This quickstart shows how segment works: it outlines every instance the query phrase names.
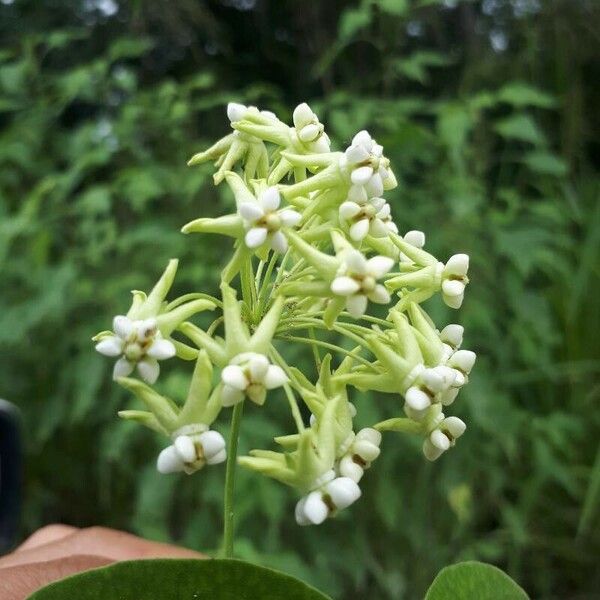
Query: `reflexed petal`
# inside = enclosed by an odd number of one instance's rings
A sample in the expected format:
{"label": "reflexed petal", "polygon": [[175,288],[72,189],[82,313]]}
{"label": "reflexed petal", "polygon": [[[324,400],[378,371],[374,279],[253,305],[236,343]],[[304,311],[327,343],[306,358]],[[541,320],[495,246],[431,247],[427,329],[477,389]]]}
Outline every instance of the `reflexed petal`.
{"label": "reflexed petal", "polygon": [[384,190],[383,181],[379,173],[375,173],[365,184],[365,188],[367,193],[370,197],[381,196]]}
{"label": "reflexed petal", "polygon": [[448,366],[442,365],[438,365],[432,370],[436,373],[441,376],[443,381],[443,385],[442,389],[446,389],[456,384],[457,370]]}
{"label": "reflexed petal", "polygon": [[273,186],[266,189],[259,197],[259,202],[263,208],[266,212],[270,212],[275,210],[279,207],[280,203],[280,195],[277,187]]}
{"label": "reflexed petal", "polygon": [[373,302],[380,304],[387,304],[391,301],[391,297],[387,289],[383,285],[379,284],[374,287],[376,288],[368,294],[368,298]]}
{"label": "reflexed petal", "polygon": [[224,385],[221,392],[221,402],[223,407],[230,407],[242,401],[245,395],[244,392],[237,389],[228,385]]}
{"label": "reflexed petal", "polygon": [[120,337],[124,339],[128,337],[132,332],[134,328],[134,322],[127,317],[122,315],[119,315],[113,318],[113,329],[116,334]]}
{"label": "reflexed petal", "polygon": [[444,295],[443,298],[444,303],[451,308],[455,309],[459,309],[463,302],[464,298],[464,294],[457,296],[450,296]]}
{"label": "reflexed petal", "polygon": [[258,203],[248,202],[242,202],[238,207],[238,212],[242,218],[248,221],[253,222],[259,219],[264,216],[264,211]]}
{"label": "reflexed petal", "polygon": [[368,166],[363,166],[353,170],[351,176],[351,180],[353,184],[358,185],[364,185],[370,180],[373,175],[373,171],[372,167]]}
{"label": "reflexed petal", "polygon": [[330,288],[333,293],[338,295],[345,296],[349,296],[356,293],[360,288],[360,286],[358,282],[352,278],[347,276],[341,276],[335,278],[332,283]]}
{"label": "reflexed petal", "polygon": [[341,460],[339,466],[339,472],[343,477],[347,477],[351,479],[358,483],[364,474],[364,469],[358,464],[354,461],[350,455],[345,455]]}
{"label": "reflexed petal", "polygon": [[423,445],[423,452],[427,460],[433,461],[440,457],[443,451],[436,447],[432,444],[429,438],[425,438]]}
{"label": "reflexed petal", "polygon": [[368,219],[362,219],[352,225],[349,230],[349,234],[352,240],[356,241],[360,241],[365,238],[369,231],[370,224]]}
{"label": "reflexed petal", "polygon": [[250,372],[251,378],[253,382],[262,382],[266,374],[270,364],[268,358],[261,354],[255,353],[252,357],[248,362],[248,367]]}
{"label": "reflexed petal", "polygon": [[368,427],[360,430],[356,435],[356,440],[363,440],[367,441],[376,446],[380,446],[382,439],[382,434],[378,431],[373,428]]}
{"label": "reflexed petal", "polygon": [[301,103],[294,109],[293,114],[293,122],[295,128],[301,128],[312,122],[316,117],[309,105],[306,103]]}
{"label": "reflexed petal", "polygon": [[391,258],[386,256],[376,256],[371,258],[367,262],[367,270],[369,274],[376,278],[379,278],[390,271],[394,265],[395,261]]}
{"label": "reflexed petal", "polygon": [[318,125],[314,124],[308,124],[301,129],[298,133],[298,137],[301,141],[305,142],[309,142],[315,140],[320,133],[320,129]]}
{"label": "reflexed petal", "polygon": [[284,209],[279,212],[279,217],[283,225],[287,227],[293,227],[297,225],[302,219],[302,215],[298,212],[292,209]]}
{"label": "reflexed petal", "polygon": [[304,507],[306,503],[306,497],[302,497],[297,503],[295,507],[295,518],[298,525],[302,526],[306,526],[312,524],[307,518],[304,512]]}
{"label": "reflexed petal", "polygon": [[115,336],[111,336],[103,339],[98,343],[96,344],[95,349],[100,353],[106,356],[115,357],[121,355],[123,351],[123,338]]}
{"label": "reflexed petal", "polygon": [[121,377],[125,377],[131,374],[134,368],[134,364],[130,363],[126,358],[122,357],[116,361],[113,371],[113,379],[117,379]]}
{"label": "reflexed petal", "polygon": [[361,457],[365,461],[370,463],[376,459],[379,455],[381,451],[379,447],[367,440],[356,440],[353,445],[354,453]]}
{"label": "reflexed petal", "polygon": [[366,191],[363,186],[352,185],[349,190],[347,200],[355,202],[358,204],[363,204],[367,202],[368,198]]}
{"label": "reflexed petal", "polygon": [[460,418],[453,416],[443,419],[442,427],[446,429],[455,439],[463,435],[466,429],[466,425]]}
{"label": "reflexed petal", "polygon": [[422,248],[425,243],[425,234],[421,231],[415,230],[411,230],[404,235],[403,238],[406,242],[418,248]]}
{"label": "reflexed petal", "polygon": [[468,374],[472,369],[474,365],[476,359],[476,355],[474,352],[467,350],[459,350],[450,357],[449,362],[450,367],[455,367]]}
{"label": "reflexed petal", "polygon": [[238,390],[243,391],[249,386],[249,382],[242,368],[237,365],[228,365],[221,371],[221,379],[224,384]]}
{"label": "reflexed petal", "polygon": [[216,431],[209,430],[199,435],[198,437],[203,448],[205,458],[209,464],[216,464],[210,460],[212,459],[226,448],[226,443],[222,435]]}
{"label": "reflexed petal", "polygon": [[450,441],[444,433],[438,429],[436,429],[430,434],[429,438],[433,446],[443,451],[450,449]]}
{"label": "reflexed petal", "polygon": [[225,448],[219,452],[211,457],[206,459],[207,464],[212,465],[219,464],[223,462],[227,459],[227,452]]}
{"label": "reflexed petal", "polygon": [[369,202],[375,209],[378,213],[386,206],[390,207],[389,206],[385,200],[384,198],[378,197],[374,197],[369,200]]}
{"label": "reflexed petal", "polygon": [[288,378],[284,370],[280,366],[276,365],[269,365],[266,375],[264,379],[264,384],[267,389],[273,389],[281,386],[288,382]]}
{"label": "reflexed petal", "polygon": [[245,236],[245,242],[248,248],[255,248],[261,246],[265,241],[267,237],[268,232],[266,228],[260,227],[254,227],[247,232]]}
{"label": "reflexed petal", "polygon": [[448,406],[452,404],[456,398],[459,392],[459,389],[452,387],[442,393],[440,399],[441,405]]}
{"label": "reflexed petal", "polygon": [[304,515],[309,522],[317,525],[322,523],[328,517],[329,510],[322,498],[321,492],[315,492],[310,493],[306,498],[303,508]]}
{"label": "reflexed petal", "polygon": [[440,331],[440,336],[441,341],[450,345],[457,349],[462,344],[464,332],[464,327],[460,325],[456,324],[449,324]]}
{"label": "reflexed petal", "polygon": [[405,399],[408,406],[414,410],[418,411],[422,411],[428,408],[431,404],[431,400],[429,396],[419,388],[413,386],[408,389],[405,395]]}
{"label": "reflexed petal", "polygon": [[341,510],[353,504],[361,495],[361,490],[355,481],[348,477],[338,477],[326,485],[325,489],[337,509]]}
{"label": "reflexed petal", "polygon": [[176,349],[174,345],[171,341],[164,339],[155,339],[147,351],[147,355],[151,357],[160,360],[168,359],[176,355]]}
{"label": "reflexed petal", "polygon": [[[442,373],[434,369],[426,369],[419,375],[425,385],[431,392],[435,394],[450,386],[445,384],[447,383]],[[453,376],[452,382],[454,378]]]}
{"label": "reflexed petal", "polygon": [[456,254],[451,256],[447,262],[444,269],[444,275],[454,275],[463,276],[467,273],[469,266],[469,256],[466,254]]}
{"label": "reflexed petal", "polygon": [[388,219],[391,215],[391,209],[389,204],[385,203],[378,209],[377,216],[381,219]]}
{"label": "reflexed petal", "polygon": [[373,145],[371,151],[371,152],[374,156],[381,157],[383,154],[383,146],[379,144],[375,143],[374,139],[373,141]]}
{"label": "reflexed petal", "polygon": [[227,115],[231,123],[241,120],[244,116],[247,110],[247,107],[241,104],[232,102],[227,104]]}
{"label": "reflexed petal", "polygon": [[158,378],[160,371],[160,367],[158,362],[156,359],[149,357],[143,359],[137,363],[137,369],[140,375],[144,381],[151,384],[155,383]]}
{"label": "reflexed petal", "polygon": [[362,146],[369,152],[371,152],[374,144],[374,142],[369,133],[365,130],[361,130],[353,137],[352,141],[352,145],[358,145]]}
{"label": "reflexed petal", "polygon": [[361,294],[357,294],[348,297],[346,303],[346,309],[354,318],[358,318],[365,314],[367,308],[368,302],[367,297]]}
{"label": "reflexed petal", "polygon": [[369,158],[369,153],[364,147],[357,145],[350,145],[345,152],[345,156],[348,162],[348,164],[352,165],[360,163],[364,161]]}
{"label": "reflexed petal", "polygon": [[339,214],[340,218],[345,219],[350,219],[360,213],[361,209],[360,205],[358,203],[351,201],[345,201],[340,205],[339,210]]}
{"label": "reflexed petal", "polygon": [[442,284],[442,290],[445,296],[459,296],[463,295],[465,289],[465,285],[462,281],[456,280],[445,280]]}
{"label": "reflexed petal", "polygon": [[197,455],[195,446],[193,440],[189,436],[185,435],[180,435],[175,439],[174,444],[175,447],[182,460],[187,463],[193,462],[197,459]]}
{"label": "reflexed petal", "polygon": [[272,233],[270,237],[270,245],[273,250],[278,253],[282,254],[286,252],[288,248],[288,243],[287,239],[281,231],[277,231]]}
{"label": "reflexed petal", "polygon": [[184,464],[174,446],[171,445],[161,451],[157,459],[157,470],[163,474],[168,474],[183,471],[184,467]]}

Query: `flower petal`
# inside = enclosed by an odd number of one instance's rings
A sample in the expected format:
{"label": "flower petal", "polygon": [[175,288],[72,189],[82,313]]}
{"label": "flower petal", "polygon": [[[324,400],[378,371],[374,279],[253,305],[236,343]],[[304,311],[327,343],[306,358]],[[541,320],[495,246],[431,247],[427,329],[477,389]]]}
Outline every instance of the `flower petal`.
{"label": "flower petal", "polygon": [[345,201],[340,205],[339,210],[339,215],[341,219],[350,219],[357,215],[361,211],[361,207],[358,203],[351,201]]}
{"label": "flower petal", "polygon": [[270,390],[281,386],[288,382],[289,380],[284,370],[280,366],[276,365],[270,365],[267,370],[266,374],[263,381],[266,388]]}
{"label": "flower petal", "polygon": [[253,222],[259,219],[264,216],[264,211],[258,203],[248,202],[244,202],[239,204],[238,208],[238,212],[242,218],[248,221]]}
{"label": "flower petal", "polygon": [[329,509],[323,500],[321,493],[316,491],[309,493],[303,507],[303,512],[305,517],[309,523],[317,525],[322,523],[327,517],[329,513]]}
{"label": "flower petal", "polygon": [[379,173],[374,173],[365,184],[365,189],[369,197],[381,196],[384,190],[383,181]]}
{"label": "flower petal", "polygon": [[454,367],[459,369],[465,373],[469,374],[473,368],[476,358],[476,353],[468,350],[458,350],[449,358],[448,364],[450,367]]}
{"label": "flower petal", "polygon": [[307,103],[301,103],[294,109],[293,114],[293,122],[295,128],[302,128],[316,119],[316,116],[310,107]]}
{"label": "flower petal", "polygon": [[423,445],[423,452],[427,460],[433,461],[440,457],[443,451],[436,447],[432,444],[429,438],[425,438]]}
{"label": "flower petal", "polygon": [[354,279],[350,277],[346,276],[341,276],[335,278],[332,282],[330,288],[333,293],[337,295],[344,296],[350,296],[360,290],[360,284]]}
{"label": "flower petal", "polygon": [[122,355],[123,349],[123,338],[115,336],[111,336],[103,339],[97,344],[96,343],[95,349],[100,353],[106,356],[114,357]]}
{"label": "flower petal", "polygon": [[350,272],[357,274],[364,275],[367,273],[367,261],[363,254],[357,250],[349,250],[344,253],[343,260],[347,266]]}
{"label": "flower petal", "polygon": [[358,204],[363,204],[367,202],[368,198],[367,194],[363,186],[356,185],[352,185],[349,190],[347,200],[355,202]]}
{"label": "flower petal", "polygon": [[252,382],[262,382],[267,373],[270,364],[268,358],[262,354],[256,353],[255,352],[248,362],[248,366],[250,373]]}
{"label": "flower petal", "polygon": [[352,225],[349,230],[349,234],[352,240],[357,241],[361,241],[365,238],[369,231],[370,223],[368,219],[361,219]]}
{"label": "flower petal", "polygon": [[449,450],[450,446],[450,440],[441,430],[437,429],[430,434],[429,438],[433,446],[443,451]]}
{"label": "flower petal", "polygon": [[362,294],[357,294],[348,297],[346,303],[346,309],[354,318],[358,318],[365,314],[367,308],[368,302],[367,297]]}
{"label": "flower petal", "polygon": [[175,439],[174,444],[175,448],[183,461],[183,462],[188,463],[194,462],[197,458],[197,455],[195,445],[192,439],[187,435],[180,435]]}
{"label": "flower petal", "polygon": [[134,322],[127,317],[122,315],[114,316],[113,323],[113,329],[116,334],[120,337],[124,339],[128,337],[132,332],[134,328]]}
{"label": "flower petal", "polygon": [[270,245],[273,250],[278,253],[282,254],[286,252],[288,248],[288,243],[287,239],[281,231],[277,231],[272,233],[270,237]]}
{"label": "flower petal", "polygon": [[361,495],[361,490],[355,481],[348,477],[338,477],[326,485],[325,489],[334,504],[339,511],[353,504]]}
{"label": "flower petal", "polygon": [[280,203],[280,195],[277,186],[271,186],[264,191],[259,197],[259,203],[267,213],[275,210],[279,207]]}
{"label": "flower petal", "polygon": [[444,275],[449,275],[466,276],[469,266],[469,256],[466,254],[455,254],[449,258],[445,266],[444,271]]}
{"label": "flower petal", "polygon": [[363,147],[359,145],[352,145],[345,150],[345,156],[349,165],[357,164],[362,162],[369,158],[369,152]]}
{"label": "flower petal", "polygon": [[298,133],[298,137],[301,141],[306,142],[310,142],[315,140],[318,136],[320,132],[319,126],[311,123],[301,128],[301,129]]}
{"label": "flower petal", "polygon": [[370,180],[373,175],[373,171],[372,167],[368,166],[363,166],[357,168],[352,171],[351,178],[352,183],[356,185],[364,185]]}
{"label": "flower petal", "polygon": [[113,379],[117,379],[121,377],[125,377],[131,374],[134,368],[134,364],[129,362],[125,357],[121,357],[120,359],[116,361],[113,371]]}
{"label": "flower petal", "polygon": [[160,367],[157,360],[148,356],[137,363],[137,369],[140,375],[144,381],[151,384],[155,383],[158,378],[160,371]]}
{"label": "flower petal", "polygon": [[394,265],[395,261],[391,258],[386,256],[377,256],[370,258],[367,262],[367,270],[369,274],[378,279],[391,270]]}
{"label": "flower petal", "polygon": [[378,304],[387,304],[391,301],[391,297],[387,289],[383,285],[379,284],[368,294],[369,300]]}
{"label": "flower petal", "polygon": [[202,446],[206,460],[210,464],[216,464],[212,460],[226,448],[226,443],[222,435],[218,431],[209,430],[199,435],[198,438]]}
{"label": "flower petal", "polygon": [[425,241],[425,234],[421,231],[416,230],[412,230],[408,232],[403,236],[404,241],[418,248],[423,248]]}
{"label": "flower petal", "polygon": [[452,436],[455,439],[463,435],[466,429],[466,425],[460,418],[453,416],[444,419],[441,426],[449,432]]}
{"label": "flower petal", "polygon": [[244,392],[237,389],[233,387],[228,385],[224,385],[221,392],[221,403],[223,407],[230,407],[242,401],[245,395]]}
{"label": "flower petal", "polygon": [[247,106],[237,103],[230,102],[227,106],[227,115],[231,123],[241,120],[244,116],[247,110]]}
{"label": "flower petal", "polygon": [[441,330],[439,336],[441,341],[454,347],[455,348],[459,348],[462,344],[464,332],[464,327],[460,325],[456,324],[449,324]]}
{"label": "flower petal", "polygon": [[245,242],[248,248],[256,248],[262,245],[265,241],[267,237],[268,232],[266,228],[262,227],[253,227],[246,233],[245,238]]}
{"label": "flower petal", "polygon": [[221,371],[221,379],[224,384],[238,390],[243,391],[249,386],[249,382],[242,368],[237,365],[228,365]]}
{"label": "flower petal", "polygon": [[427,394],[417,387],[412,386],[408,389],[405,395],[405,399],[408,406],[414,410],[418,411],[422,411],[428,408],[431,404],[431,399]]}
{"label": "flower petal", "polygon": [[176,350],[175,346],[171,341],[164,339],[155,339],[147,351],[147,355],[151,357],[160,360],[168,359],[176,355]]}
{"label": "flower petal", "polygon": [[462,281],[456,280],[445,280],[442,284],[442,290],[444,295],[452,297],[456,296],[460,296],[464,294],[465,285]]}
{"label": "flower petal", "polygon": [[371,152],[374,144],[374,142],[367,130],[361,130],[353,137],[352,141],[352,145],[358,145],[363,147],[369,152]]}
{"label": "flower petal", "polygon": [[364,469],[358,464],[354,461],[350,455],[345,455],[341,460],[339,466],[339,471],[342,476],[347,477],[351,479],[358,483],[364,474]]}
{"label": "flower petal", "polygon": [[168,474],[183,471],[184,467],[184,463],[173,445],[171,445],[161,451],[157,459],[157,470],[163,474]]}
{"label": "flower petal", "polygon": [[292,209],[287,208],[279,211],[279,217],[283,225],[287,227],[293,227],[297,225],[302,219],[302,215],[298,212]]}

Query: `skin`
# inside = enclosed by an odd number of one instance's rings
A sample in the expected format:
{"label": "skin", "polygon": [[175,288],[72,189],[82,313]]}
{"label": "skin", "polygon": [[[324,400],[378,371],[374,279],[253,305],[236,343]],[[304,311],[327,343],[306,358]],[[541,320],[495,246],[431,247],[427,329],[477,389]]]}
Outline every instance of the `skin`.
{"label": "skin", "polygon": [[0,558],[0,598],[7,600],[25,600],[31,593],[51,582],[75,573],[123,560],[161,558],[204,558],[206,556],[185,548],[146,540],[127,533],[102,527],[93,527],[81,529],[65,525],[54,524],[44,527],[35,532],[13,552]]}

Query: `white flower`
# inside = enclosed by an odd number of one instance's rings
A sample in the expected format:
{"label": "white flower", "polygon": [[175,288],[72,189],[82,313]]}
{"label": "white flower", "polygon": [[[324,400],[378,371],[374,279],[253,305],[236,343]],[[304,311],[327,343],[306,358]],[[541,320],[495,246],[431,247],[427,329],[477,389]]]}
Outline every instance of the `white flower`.
{"label": "white flower", "polygon": [[281,201],[278,189],[274,186],[268,188],[258,196],[257,202],[244,202],[239,204],[238,211],[243,220],[246,229],[245,242],[249,248],[257,248],[268,240],[271,248],[276,252],[283,253],[287,250],[288,245],[287,240],[281,229],[285,227],[295,227],[301,219],[301,214],[291,208],[278,209]]}
{"label": "white flower", "polygon": [[357,433],[348,450],[344,456],[340,459],[338,470],[342,476],[347,477],[358,483],[362,477],[365,470],[369,468],[371,463],[380,455],[381,433],[374,429],[370,428],[364,428]]}
{"label": "white flower", "polygon": [[457,391],[452,397],[451,391],[456,378],[456,373],[454,369],[444,365],[439,365],[432,368],[426,368],[420,371],[415,381],[408,389],[405,394],[405,404],[404,409],[409,418],[419,421],[423,418],[431,405],[437,403],[451,403],[456,396]]}
{"label": "white flower", "polygon": [[226,444],[222,435],[215,431],[207,430],[199,433],[176,435],[173,444],[162,450],[157,459],[157,470],[161,473],[166,474],[184,471],[190,474],[202,468],[205,464],[212,465],[221,463],[226,460]]}
{"label": "white flower", "polygon": [[398,233],[397,227],[391,218],[391,210],[389,204],[382,198],[372,198],[362,204],[349,200],[342,203],[339,208],[339,214],[340,220],[347,221],[351,223],[349,231],[350,237],[355,241],[362,241],[368,233],[375,237],[385,237],[391,232]]}
{"label": "white flower", "polygon": [[442,272],[442,296],[444,301],[449,307],[457,309],[461,307],[464,297],[464,290],[469,281],[467,275],[469,264],[469,256],[466,254],[457,254],[452,256],[443,267]]}
{"label": "white flower", "polygon": [[466,431],[466,425],[462,420],[454,416],[445,418],[442,412],[439,414],[438,423],[425,439],[423,445],[423,453],[428,460],[433,461],[450,448],[455,445],[455,441]]}
{"label": "white flower", "polygon": [[455,379],[451,389],[446,392],[442,398],[442,403],[446,405],[451,404],[458,392],[458,388],[462,387],[468,383],[468,377],[474,365],[476,358],[476,354],[472,351],[460,349],[463,339],[464,328],[456,324],[449,324],[438,334],[443,344],[443,363],[454,370],[455,375]]}
{"label": "white flower", "polygon": [[174,357],[177,350],[172,342],[163,338],[157,327],[156,319],[137,320],[133,321],[125,316],[119,315],[113,319],[113,328],[115,335],[104,337],[95,347],[97,351],[106,356],[115,357],[119,356],[113,371],[113,378],[125,377],[131,374],[136,366],[139,373],[143,380],[151,384],[155,382],[160,372],[158,361]]}
{"label": "white flower", "polygon": [[364,314],[369,300],[379,304],[386,304],[390,302],[391,298],[384,285],[377,283],[377,280],[390,271],[394,263],[393,259],[383,256],[376,256],[367,260],[358,250],[348,250],[343,253],[342,265],[330,288],[334,294],[347,297],[346,308],[353,317],[358,318]]}
{"label": "white flower", "polygon": [[308,145],[310,151],[321,153],[330,152],[330,139],[324,131],[324,127],[319,121],[318,117],[306,103],[302,103],[297,106],[293,113],[293,121],[297,136],[300,141]]}
{"label": "white flower", "polygon": [[[424,232],[417,230],[411,230],[406,233],[403,237],[404,241],[419,249],[423,248],[425,244],[425,236]],[[402,252],[400,255],[400,262],[407,263],[411,263],[414,262],[403,253]]]}
{"label": "white flower", "polygon": [[351,186],[347,199],[359,203],[364,202],[369,198],[381,196],[386,186],[395,187],[389,169],[389,160],[383,156],[383,147],[375,142],[367,131],[363,130],[355,135],[350,146],[346,150],[341,161],[341,167],[349,167]]}
{"label": "white flower", "polygon": [[336,514],[336,512],[345,508],[354,503],[361,495],[361,491],[356,482],[347,477],[337,477],[319,488],[321,489],[312,491],[298,502],[295,509],[295,514],[296,520],[299,525],[316,525],[320,524],[327,518]]}
{"label": "white flower", "polygon": [[260,405],[264,403],[266,396],[266,391],[284,385],[289,379],[281,367],[271,364],[266,356],[251,352],[247,352],[238,355],[231,360],[229,364],[222,370],[221,377],[223,388],[221,397],[223,406],[227,407],[232,406],[240,402],[247,396],[254,402]]}
{"label": "white flower", "polygon": [[276,115],[270,111],[264,110],[260,111],[254,106],[246,106],[242,104],[230,102],[227,106],[227,115],[231,123],[244,119],[248,113],[259,114],[269,119],[277,119]]}

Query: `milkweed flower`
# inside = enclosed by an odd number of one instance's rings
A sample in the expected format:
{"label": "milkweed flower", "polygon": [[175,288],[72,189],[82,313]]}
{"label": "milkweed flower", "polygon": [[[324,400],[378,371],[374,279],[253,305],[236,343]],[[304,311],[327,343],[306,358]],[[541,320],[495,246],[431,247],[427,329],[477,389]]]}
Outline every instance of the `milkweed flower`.
{"label": "milkweed flower", "polygon": [[157,459],[157,469],[160,473],[165,474],[180,472],[191,474],[207,465],[214,465],[226,461],[226,443],[222,435],[216,431],[208,430],[185,433],[185,429],[175,434],[173,444],[162,450]]}
{"label": "milkweed flower", "polygon": [[376,256],[368,259],[360,252],[356,250],[346,250],[342,259],[342,265],[336,277],[331,284],[331,291],[336,295],[346,297],[346,307],[349,313],[355,318],[363,315],[367,308],[368,300],[378,304],[386,304],[390,302],[390,295],[384,286],[377,281],[392,269],[394,263],[393,259],[383,256]]}
{"label": "milkweed flower", "polygon": [[351,239],[358,242],[361,241],[369,234],[377,238],[386,236],[391,232],[398,233],[397,227],[391,218],[391,209],[388,203],[382,198],[372,198],[362,204],[351,201],[346,201],[341,204],[339,208],[339,216],[341,221],[350,222],[349,233]]}
{"label": "milkweed flower", "polygon": [[157,380],[160,370],[158,362],[175,356],[176,350],[172,342],[163,338],[158,328],[156,319],[132,320],[125,316],[119,315],[113,319],[114,335],[105,337],[95,345],[96,350],[107,357],[120,357],[115,364],[113,371],[113,378],[125,377],[131,374],[136,367],[143,380],[153,384]]}
{"label": "milkweed flower", "polygon": [[469,281],[467,275],[469,264],[469,258],[467,254],[454,254],[446,263],[442,268],[442,274],[441,272],[442,282],[441,287],[443,300],[449,307],[457,309],[461,306],[463,301],[465,288]]}
{"label": "milkweed flower", "polygon": [[238,207],[238,211],[243,220],[246,231],[245,242],[249,248],[256,248],[268,241],[271,248],[276,252],[283,253],[287,250],[288,242],[281,230],[284,227],[295,227],[301,219],[301,214],[290,208],[279,209],[281,200],[279,192],[276,187],[269,187],[259,195],[256,202],[241,202]]}
{"label": "milkweed flower", "polygon": [[428,460],[433,461],[440,457],[446,451],[455,445],[457,439],[462,436],[466,429],[466,425],[460,418],[452,416],[446,418],[442,412],[438,416],[436,425],[428,434],[423,443],[423,453]]}
{"label": "milkweed flower", "polygon": [[307,103],[301,103],[293,110],[293,121],[297,137],[303,143],[308,145],[308,149],[313,152],[330,152],[330,140],[318,118]]}
{"label": "milkweed flower", "polygon": [[222,397],[222,404],[226,407],[232,406],[242,401],[246,395],[254,402],[260,405],[264,404],[267,391],[284,385],[289,379],[281,367],[271,364],[266,356],[257,353],[247,352],[235,356],[223,370],[221,374],[221,379],[223,384]]}
{"label": "milkweed flower", "polygon": [[347,477],[358,483],[364,474],[364,471],[370,467],[372,462],[380,455],[380,446],[382,437],[380,432],[372,428],[364,428],[357,433],[345,454],[340,460],[338,470],[343,477]]}

